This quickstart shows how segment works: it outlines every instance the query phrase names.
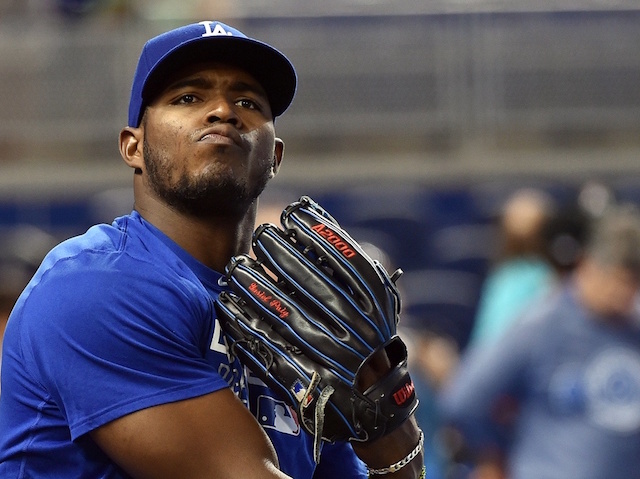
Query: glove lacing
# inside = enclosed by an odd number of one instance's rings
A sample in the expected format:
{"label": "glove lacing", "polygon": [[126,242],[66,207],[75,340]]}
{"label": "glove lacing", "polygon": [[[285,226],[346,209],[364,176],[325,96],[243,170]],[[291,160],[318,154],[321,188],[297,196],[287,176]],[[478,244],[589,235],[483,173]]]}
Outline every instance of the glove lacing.
{"label": "glove lacing", "polygon": [[[328,402],[335,390],[332,386],[328,385],[320,391],[316,403],[314,415],[314,460],[317,465],[320,461],[321,443],[325,417],[325,409]],[[318,373],[314,371],[310,382],[305,394],[305,399],[300,403],[299,412],[301,419],[304,420],[306,410],[312,402],[313,392],[317,389],[322,378]]]}

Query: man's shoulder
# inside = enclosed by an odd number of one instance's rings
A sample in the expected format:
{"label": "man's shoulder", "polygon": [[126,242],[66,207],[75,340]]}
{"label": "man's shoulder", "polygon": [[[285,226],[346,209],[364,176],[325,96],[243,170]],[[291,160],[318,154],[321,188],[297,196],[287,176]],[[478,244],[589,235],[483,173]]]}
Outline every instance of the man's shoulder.
{"label": "man's shoulder", "polygon": [[131,214],[117,218],[112,224],[97,224],[91,227],[84,233],[70,238],[62,242],[51,250],[42,263],[44,269],[55,267],[57,263],[64,263],[67,275],[76,266],[79,270],[92,271],[97,274],[108,271],[111,264],[115,269],[119,265],[135,262],[144,263],[158,267],[165,263],[159,260],[166,248],[162,247],[162,242],[137,219],[136,215]]}
{"label": "man's shoulder", "polygon": [[59,305],[58,309],[77,309],[79,305],[77,298],[83,297],[81,304],[87,305],[107,302],[111,299],[119,297],[129,297],[135,293],[131,289],[137,284],[145,284],[146,288],[153,289],[153,283],[160,289],[164,278],[170,278],[171,262],[164,259],[171,253],[162,251],[167,249],[153,243],[155,237],[150,233],[145,233],[135,222],[125,218],[120,218],[112,224],[101,224],[93,226],[84,233],[66,240],[56,246],[47,254],[23,293],[19,305],[45,308],[52,301]]}

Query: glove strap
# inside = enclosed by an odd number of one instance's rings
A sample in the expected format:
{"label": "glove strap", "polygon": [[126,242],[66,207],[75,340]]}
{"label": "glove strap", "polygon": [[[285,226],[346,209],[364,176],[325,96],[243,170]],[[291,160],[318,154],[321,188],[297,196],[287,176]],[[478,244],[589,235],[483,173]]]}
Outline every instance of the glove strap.
{"label": "glove strap", "polygon": [[[419,441],[417,445],[409,454],[399,461],[387,467],[378,469],[372,469],[368,468],[368,476],[370,477],[374,475],[384,475],[394,473],[398,471],[404,467],[408,464],[422,451],[424,443],[424,434],[421,429]],[[427,472],[426,469],[423,465],[423,473]],[[420,476],[424,478],[424,474]]]}
{"label": "glove strap", "polygon": [[409,373],[406,358],[406,347],[400,338],[396,336],[385,346],[391,363],[396,365],[387,375],[364,392],[364,396],[370,403],[375,405],[375,413],[371,409],[368,414],[374,414],[373,420],[376,425],[375,431],[370,431],[366,441],[372,441],[394,430],[416,411],[419,402],[415,392],[415,388]]}

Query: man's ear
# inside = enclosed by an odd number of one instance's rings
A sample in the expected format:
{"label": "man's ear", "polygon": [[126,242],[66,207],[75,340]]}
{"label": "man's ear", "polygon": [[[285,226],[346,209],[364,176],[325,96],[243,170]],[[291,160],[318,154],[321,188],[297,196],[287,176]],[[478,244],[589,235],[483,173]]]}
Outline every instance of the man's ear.
{"label": "man's ear", "polygon": [[272,167],[272,176],[275,176],[278,172],[282,161],[284,157],[284,151],[285,145],[282,139],[276,137],[275,142],[274,153]]}
{"label": "man's ear", "polygon": [[144,167],[143,148],[143,132],[141,128],[135,128],[127,126],[121,130],[119,137],[119,147],[121,155],[126,164],[137,171],[141,171]]}

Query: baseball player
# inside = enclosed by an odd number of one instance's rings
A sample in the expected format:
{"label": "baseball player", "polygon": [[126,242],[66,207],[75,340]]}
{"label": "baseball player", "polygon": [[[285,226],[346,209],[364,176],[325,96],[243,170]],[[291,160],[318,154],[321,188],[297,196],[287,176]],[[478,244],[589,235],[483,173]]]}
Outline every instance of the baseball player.
{"label": "baseball player", "polygon": [[[206,21],[171,30],[145,43],[133,80],[128,123],[118,137],[122,159],[133,170],[134,208],[130,214],[93,227],[84,234],[61,243],[49,253],[19,299],[7,324],[3,354],[0,405],[0,478],[45,478],[290,478],[301,479],[385,477],[396,479],[424,477],[422,436],[412,415],[417,403],[391,326],[355,374],[340,365],[341,377],[355,377],[351,402],[365,401],[364,413],[338,414],[326,382],[329,369],[314,371],[312,385],[304,373],[294,389],[296,401],[274,390],[270,380],[277,380],[278,371],[255,374],[240,361],[242,357],[259,371],[261,359],[252,360],[250,352],[261,352],[259,342],[230,337],[222,327],[220,293],[228,290],[225,312],[229,312],[237,295],[231,292],[238,263],[229,269],[230,260],[250,250],[259,195],[280,167],[285,144],[275,136],[274,119],[287,109],[295,95],[297,80],[293,65],[281,52],[220,22]],[[329,243],[343,258],[361,253],[328,219],[316,241]],[[334,428],[337,416],[344,418],[349,434],[330,441],[323,432]],[[387,291],[393,290],[387,275],[377,275]],[[302,209],[315,216],[320,209],[305,202]],[[279,353],[303,356],[298,346]],[[265,300],[254,284],[249,293]],[[235,315],[225,317],[231,326]]]}

